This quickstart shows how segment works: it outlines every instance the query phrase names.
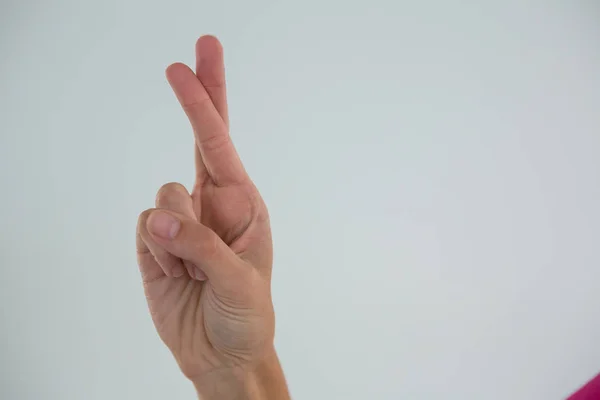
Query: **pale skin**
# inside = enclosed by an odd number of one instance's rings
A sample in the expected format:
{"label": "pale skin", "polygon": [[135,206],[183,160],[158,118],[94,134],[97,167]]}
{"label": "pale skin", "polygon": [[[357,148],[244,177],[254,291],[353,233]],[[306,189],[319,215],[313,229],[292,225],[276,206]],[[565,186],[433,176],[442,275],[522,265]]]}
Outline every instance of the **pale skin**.
{"label": "pale skin", "polygon": [[156,197],[156,207],[142,212],[138,221],[136,242],[139,266],[152,319],[161,338],[173,354],[183,374],[192,381],[201,400],[290,400],[285,380],[273,344],[275,320],[271,296],[272,244],[268,212],[259,192],[247,174],[230,138],[226,95],[223,50],[218,40],[211,36],[203,36],[196,43],[196,72],[177,62],[166,69],[166,77],[190,122],[195,136],[195,182],[191,195],[181,184],[171,183],[162,186]]}

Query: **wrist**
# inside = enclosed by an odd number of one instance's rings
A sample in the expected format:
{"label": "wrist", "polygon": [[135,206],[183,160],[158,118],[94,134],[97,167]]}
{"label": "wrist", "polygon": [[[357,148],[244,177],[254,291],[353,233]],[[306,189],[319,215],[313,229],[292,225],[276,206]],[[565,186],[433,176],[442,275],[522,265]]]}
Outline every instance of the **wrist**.
{"label": "wrist", "polygon": [[210,372],[199,379],[192,380],[198,395],[201,400],[260,400],[259,393],[252,370],[237,368],[225,368]]}
{"label": "wrist", "polygon": [[251,367],[243,368],[231,368],[215,370],[199,379],[192,380],[200,399],[206,400],[286,400],[290,398],[284,376],[274,347],[270,347],[262,359]]}

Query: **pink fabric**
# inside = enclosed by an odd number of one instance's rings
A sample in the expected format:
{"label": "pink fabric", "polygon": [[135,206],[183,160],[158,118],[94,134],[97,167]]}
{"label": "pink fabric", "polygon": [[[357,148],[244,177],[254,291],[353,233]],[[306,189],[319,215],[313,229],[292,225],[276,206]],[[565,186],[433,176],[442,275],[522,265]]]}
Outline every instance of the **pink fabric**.
{"label": "pink fabric", "polygon": [[567,400],[600,400],[600,374],[593,379],[579,390],[568,398]]}

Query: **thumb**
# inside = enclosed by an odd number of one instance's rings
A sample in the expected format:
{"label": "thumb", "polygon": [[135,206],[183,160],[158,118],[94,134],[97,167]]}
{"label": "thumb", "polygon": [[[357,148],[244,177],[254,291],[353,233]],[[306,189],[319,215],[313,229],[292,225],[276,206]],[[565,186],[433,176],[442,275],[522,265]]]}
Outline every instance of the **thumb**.
{"label": "thumb", "polygon": [[146,221],[147,229],[156,243],[175,256],[193,263],[204,272],[212,283],[218,286],[231,288],[231,284],[237,282],[243,282],[243,276],[247,274],[251,267],[241,260],[214,231],[193,219],[169,210],[153,210]]}

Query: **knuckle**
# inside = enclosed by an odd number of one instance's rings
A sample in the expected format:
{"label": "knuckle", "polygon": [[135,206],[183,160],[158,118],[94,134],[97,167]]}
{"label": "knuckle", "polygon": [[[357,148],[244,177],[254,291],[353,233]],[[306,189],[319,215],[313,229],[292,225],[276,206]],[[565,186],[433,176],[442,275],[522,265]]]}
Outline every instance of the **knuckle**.
{"label": "knuckle", "polygon": [[197,98],[181,104],[182,107],[186,113],[194,113],[198,110],[203,108],[212,103],[212,102],[211,98],[207,96],[208,97]]}
{"label": "knuckle", "polygon": [[213,79],[215,80],[207,81],[203,82],[203,86],[207,89],[220,89],[225,88],[226,84],[225,80],[223,79]]}
{"label": "knuckle", "polygon": [[212,231],[208,228],[197,223],[193,223],[194,227],[193,230],[188,231],[188,234],[184,240],[186,244],[191,251],[190,257],[205,262],[210,262],[210,260],[214,260],[217,255],[220,248],[219,243],[220,239],[217,234]]}
{"label": "knuckle", "polygon": [[156,195],[155,202],[157,206],[169,200],[173,196],[181,194],[188,194],[187,189],[181,184],[177,182],[169,182],[171,183],[164,184],[158,191]]}
{"label": "knuckle", "polygon": [[146,222],[149,216],[154,209],[151,208],[144,211],[140,213],[138,217],[137,228],[137,234],[139,235],[143,235],[143,233],[146,229]]}
{"label": "knuckle", "polygon": [[231,140],[229,135],[225,132],[218,132],[206,138],[205,138],[200,141],[200,145],[202,149],[206,151],[215,152],[222,148],[227,147],[230,143]]}
{"label": "knuckle", "polygon": [[217,253],[219,248],[219,237],[215,234],[209,231],[205,231],[202,236],[205,236],[200,240],[201,246],[200,250],[204,256],[210,258],[214,257]]}
{"label": "knuckle", "polygon": [[142,246],[143,238],[147,237],[147,233],[146,222],[149,216],[154,209],[147,209],[139,214],[136,229],[136,242],[138,246]]}
{"label": "knuckle", "polygon": [[145,223],[151,213],[154,209],[152,208],[145,210],[142,212],[140,214],[138,218],[138,226],[140,226]]}

